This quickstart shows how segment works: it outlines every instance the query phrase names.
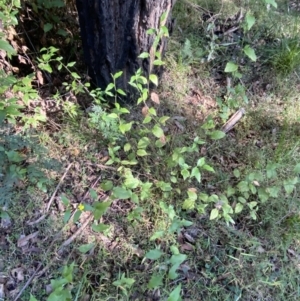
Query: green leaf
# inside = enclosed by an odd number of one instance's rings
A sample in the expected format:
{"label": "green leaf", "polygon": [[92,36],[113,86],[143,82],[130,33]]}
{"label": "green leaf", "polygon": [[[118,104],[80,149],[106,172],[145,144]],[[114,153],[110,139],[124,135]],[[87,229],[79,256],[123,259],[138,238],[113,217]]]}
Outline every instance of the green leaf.
{"label": "green leaf", "polygon": [[164,65],[164,62],[160,60],[157,60],[157,59],[153,61],[153,65],[159,66]]}
{"label": "green leaf", "polygon": [[205,157],[201,157],[203,158],[198,159],[197,164],[198,167],[202,167],[205,163]]}
{"label": "green leaf", "polygon": [[164,253],[159,249],[154,249],[149,251],[148,251],[145,256],[147,258],[151,260],[156,260],[160,258]]}
{"label": "green leaf", "polygon": [[121,89],[117,89],[117,93],[121,95],[126,96],[126,93]]}
{"label": "green leaf", "polygon": [[164,236],[165,232],[163,231],[157,231],[150,237],[150,241],[151,241],[155,240]]}
{"label": "green leaf", "polygon": [[226,135],[223,131],[215,130],[217,131],[214,131],[209,134],[211,138],[212,139],[216,140],[221,139]]}
{"label": "green leaf", "polygon": [[246,15],[246,18],[245,18],[247,26],[247,30],[249,31],[255,23],[255,17],[248,11]]}
{"label": "green leaf", "polygon": [[30,295],[30,300],[28,301],[39,301],[32,295]]}
{"label": "green leaf", "polygon": [[274,8],[277,8],[277,4],[275,0],[265,0],[265,3],[268,4],[272,5]]}
{"label": "green leaf", "polygon": [[150,56],[149,53],[145,52],[142,53],[137,57],[140,58],[144,59],[149,57]]}
{"label": "green leaf", "polygon": [[102,224],[104,223],[99,223],[98,225],[94,224],[92,226],[92,230],[96,232],[103,232],[110,228],[110,226],[108,225]]}
{"label": "green leaf", "polygon": [[45,24],[43,29],[45,33],[49,32],[53,27],[53,25],[49,23],[47,23]]}
{"label": "green leaf", "polygon": [[124,71],[120,71],[116,73],[115,72],[115,76],[114,74],[113,77],[115,80],[121,76],[122,76],[123,72]]}
{"label": "green leaf", "polygon": [[119,125],[119,129],[122,134],[126,134],[124,133],[130,131],[132,126],[133,122],[128,122],[130,123],[123,123]]}
{"label": "green leaf", "polygon": [[195,177],[200,184],[201,181],[201,174],[198,168],[199,167],[195,167],[193,169],[192,168],[191,177]]}
{"label": "green leaf", "polygon": [[219,213],[218,209],[216,208],[212,209],[212,210],[210,214],[210,220],[216,219],[218,217]]}
{"label": "green leaf", "polygon": [[236,168],[233,172],[234,176],[237,178],[241,177],[240,176],[240,171],[237,169]]}
{"label": "green leaf", "polygon": [[235,207],[235,212],[236,214],[240,213],[243,209],[243,205],[241,203],[237,203]]}
{"label": "green leaf", "polygon": [[282,183],[284,184],[284,188],[287,194],[291,194],[295,188],[295,184],[296,185],[298,181],[297,177],[293,179],[290,179],[286,180]]}
{"label": "green leaf", "polygon": [[7,54],[10,59],[11,57],[11,56],[16,54],[16,52],[14,48],[5,40],[0,39],[0,49],[5,51]]}
{"label": "green leaf", "polygon": [[81,210],[77,210],[74,215],[73,218],[73,223],[76,223],[79,219],[81,215],[82,211]]}
{"label": "green leaf", "polygon": [[236,64],[232,62],[228,62],[226,65],[225,70],[223,70],[227,73],[229,73],[236,72],[238,69],[238,65],[236,65]]}
{"label": "green leaf", "polygon": [[202,168],[202,169],[215,173],[215,172],[214,168],[209,165],[205,164]]}
{"label": "green leaf", "polygon": [[108,202],[94,202],[93,207],[94,209],[93,214],[95,219],[97,220],[106,212],[108,208],[111,204],[111,201],[106,201]]}
{"label": "green leaf", "polygon": [[127,152],[131,149],[131,145],[128,143],[127,142],[124,146],[124,151]]}
{"label": "green leaf", "polygon": [[149,154],[143,149],[138,149],[137,151],[137,155],[143,157],[143,156],[147,156]]}
{"label": "green leaf", "polygon": [[141,149],[145,149],[150,143],[150,139],[146,137],[142,137],[139,141],[138,144],[138,148]]}
{"label": "green leaf", "polygon": [[156,124],[152,129],[152,131],[153,135],[157,137],[158,138],[162,138],[160,137],[164,136],[164,133],[162,129],[159,125]]}
{"label": "green leaf", "polygon": [[182,206],[182,209],[187,210],[193,210],[195,207],[195,200],[188,198],[187,200],[186,198]]}
{"label": "green leaf", "polygon": [[157,274],[153,274],[148,284],[148,288],[150,289],[154,289],[159,287],[163,285],[163,281],[164,275]]}
{"label": "green leaf", "polygon": [[247,182],[246,181],[242,181],[240,182],[239,182],[237,186],[240,192],[248,192],[249,190],[249,186]]}
{"label": "green leaf", "polygon": [[71,211],[69,208],[64,214],[63,221],[65,225],[69,220],[71,216]]}
{"label": "green leaf", "polygon": [[151,122],[152,118],[152,117],[148,115],[144,118],[143,123],[143,124],[147,124],[147,123]]}
{"label": "green leaf", "polygon": [[157,86],[158,86],[158,77],[154,74],[150,74],[149,79],[151,82]]}
{"label": "green leaf", "polygon": [[100,185],[101,189],[103,189],[105,191],[110,191],[113,187],[113,182],[109,180],[107,181],[106,181],[100,184],[102,185]]}
{"label": "green leaf", "polygon": [[130,198],[132,193],[131,190],[127,190],[122,187],[115,187],[113,190],[113,194],[115,198],[122,199],[128,199]]}
{"label": "green leaf", "polygon": [[252,48],[248,45],[246,45],[243,50],[246,55],[253,61],[255,62],[257,59],[257,57],[253,48]]}
{"label": "green leaf", "polygon": [[67,64],[67,67],[72,67],[77,63],[75,62],[71,62]]}
{"label": "green leaf", "polygon": [[179,284],[170,294],[167,300],[168,301],[180,301],[181,299],[180,295],[181,291],[181,284]]}
{"label": "green leaf", "polygon": [[299,164],[295,164],[297,165],[295,166],[293,171],[298,174],[300,174],[300,163],[297,163]]}
{"label": "green leaf", "polygon": [[182,175],[184,180],[185,180],[190,176],[190,172],[186,169],[182,169],[181,171],[181,175]]}
{"label": "green leaf", "polygon": [[88,243],[90,244],[85,244],[81,245],[78,249],[81,253],[86,253],[92,249],[95,245],[95,243]]}

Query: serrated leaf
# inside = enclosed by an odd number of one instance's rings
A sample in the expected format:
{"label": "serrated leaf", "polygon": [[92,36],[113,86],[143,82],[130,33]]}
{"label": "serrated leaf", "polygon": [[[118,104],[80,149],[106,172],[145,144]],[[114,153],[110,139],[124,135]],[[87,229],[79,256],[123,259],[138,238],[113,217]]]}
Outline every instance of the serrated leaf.
{"label": "serrated leaf", "polygon": [[126,96],[126,93],[121,89],[117,89],[117,93],[121,95]]}
{"label": "serrated leaf", "polygon": [[111,201],[106,201],[108,202],[94,202],[93,207],[93,211],[94,219],[97,220],[106,212],[108,208],[111,204]]}
{"label": "serrated leaf", "polygon": [[181,291],[181,284],[179,284],[170,294],[167,300],[168,301],[180,301],[181,299],[180,295]]}
{"label": "serrated leaf", "polygon": [[147,123],[151,122],[152,118],[151,116],[146,116],[143,121],[143,124],[147,124]]}
{"label": "serrated leaf", "polygon": [[218,209],[216,208],[212,209],[212,210],[210,214],[210,220],[216,219],[218,217],[219,213]]}
{"label": "serrated leaf", "polygon": [[223,70],[227,73],[229,73],[236,72],[238,69],[238,65],[236,65],[236,64],[232,62],[228,62],[226,65],[225,70]]}
{"label": "serrated leaf", "polygon": [[126,134],[124,133],[130,131],[132,126],[133,122],[128,122],[130,123],[123,123],[119,125],[119,129],[122,134]]}
{"label": "serrated leaf", "polygon": [[105,191],[110,191],[113,187],[113,182],[109,180],[107,181],[106,181],[100,184],[102,185],[100,185],[101,189],[103,189]]}
{"label": "serrated leaf", "polygon": [[149,154],[143,149],[138,149],[137,151],[137,155],[143,157],[143,156],[147,156]]}
{"label": "serrated leaf", "polygon": [[299,164],[295,164],[297,165],[295,166],[293,171],[298,174],[300,174],[300,163],[297,163]]}
{"label": "serrated leaf", "polygon": [[211,139],[218,140],[218,139],[222,139],[226,134],[222,131],[217,130],[210,133],[210,135]]}
{"label": "serrated leaf", "polygon": [[123,71],[120,71],[113,75],[113,78],[116,79],[120,77],[121,75],[122,77]]}
{"label": "serrated leaf", "polygon": [[240,213],[243,209],[243,205],[241,203],[237,203],[235,207],[235,212],[236,214]]}
{"label": "serrated leaf", "polygon": [[187,210],[193,210],[195,207],[195,200],[188,198],[189,199],[185,199],[184,203],[183,201],[182,209]]}
{"label": "serrated leaf", "polygon": [[157,86],[158,86],[158,79],[157,75],[154,74],[150,74],[149,79],[151,82]]}
{"label": "serrated leaf", "polygon": [[142,53],[137,57],[140,58],[144,59],[149,57],[150,56],[149,53],[145,52]]}
{"label": "serrated leaf", "polygon": [[47,23],[45,24],[43,29],[45,33],[49,32],[53,27],[53,25],[51,23]]}
{"label": "serrated leaf", "polygon": [[247,12],[245,20],[246,20],[247,28],[248,32],[250,30],[255,23],[255,17],[249,12]]}
{"label": "serrated leaf", "polygon": [[255,62],[257,59],[257,57],[253,48],[252,48],[248,45],[246,45],[243,50],[246,55],[253,61]]}
{"label": "serrated leaf", "polygon": [[277,4],[275,0],[265,0],[265,3],[268,4],[272,5],[274,8],[277,8]]}
{"label": "serrated leaf", "polygon": [[5,51],[7,54],[10,59],[11,57],[11,55],[15,55],[16,53],[15,49],[5,40],[0,39],[0,49]]}
{"label": "serrated leaf", "polygon": [[65,225],[69,220],[71,216],[71,211],[69,208],[64,214],[63,221]]}
{"label": "serrated leaf", "polygon": [[205,157],[201,157],[203,158],[198,159],[197,164],[198,167],[202,167],[205,163]]}
{"label": "serrated leaf", "polygon": [[85,244],[81,245],[78,249],[81,253],[86,253],[92,249],[95,245],[95,243],[88,243],[90,244]]}
{"label": "serrated leaf", "polygon": [[99,223],[98,225],[94,224],[92,226],[92,230],[96,232],[103,232],[110,228],[110,226],[108,225],[102,224],[104,223]]}
{"label": "serrated leaf", "polygon": [[214,168],[209,165],[205,164],[206,165],[203,165],[202,169],[209,171],[214,173],[215,172]]}
{"label": "serrated leaf", "polygon": [[75,62],[71,62],[67,64],[67,67],[72,67],[77,63]]}
{"label": "serrated leaf", "polygon": [[201,181],[201,174],[198,168],[199,167],[195,167],[193,169],[192,168],[191,177],[195,177],[200,184]]}
{"label": "serrated leaf", "polygon": [[182,175],[184,180],[185,180],[190,176],[190,172],[186,169],[182,169],[181,171],[181,175]]}
{"label": "serrated leaf", "polygon": [[162,129],[159,125],[155,125],[152,129],[152,132],[155,137],[159,138],[163,136],[164,134],[163,130]]}
{"label": "serrated leaf", "polygon": [[113,189],[113,193],[114,197],[118,198],[119,199],[127,199],[131,197],[132,192],[129,190],[127,190],[122,187],[116,187]]}
{"label": "serrated leaf", "polygon": [[156,240],[157,239],[163,237],[163,235],[166,233],[163,231],[157,231],[150,237],[150,241]]}
{"label": "serrated leaf", "polygon": [[163,285],[163,280],[164,276],[163,275],[155,274],[153,274],[148,284],[148,288],[151,289],[153,289],[158,288],[158,287]]}
{"label": "serrated leaf", "polygon": [[160,258],[164,253],[160,250],[158,249],[155,249],[148,251],[145,256],[147,258],[151,260],[156,260]]}
{"label": "serrated leaf", "polygon": [[124,146],[124,151],[127,152],[131,149],[131,145],[128,143],[127,142]]}
{"label": "serrated leaf", "polygon": [[139,140],[138,144],[138,148],[140,149],[144,149],[148,147],[147,146],[150,144],[150,139],[147,137],[143,137]]}

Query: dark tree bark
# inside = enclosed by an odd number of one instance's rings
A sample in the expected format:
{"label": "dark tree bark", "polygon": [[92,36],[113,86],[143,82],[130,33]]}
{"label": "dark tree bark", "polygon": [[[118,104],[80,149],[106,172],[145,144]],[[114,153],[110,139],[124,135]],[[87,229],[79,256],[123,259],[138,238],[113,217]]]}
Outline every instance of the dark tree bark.
{"label": "dark tree bark", "polygon": [[[168,16],[166,20],[167,24],[171,19],[171,10],[176,0],[76,0],[77,8],[78,12],[85,59],[91,78],[97,86],[103,89],[112,81],[111,75],[119,71],[123,71],[122,81],[117,84],[126,90],[127,83],[136,70],[141,66],[146,73],[149,71],[149,62],[137,58],[140,53],[145,52],[149,52],[153,42],[153,36],[146,34],[146,31],[151,28],[158,29],[160,20],[162,13],[167,12]],[[165,45],[161,45],[162,51]]]}

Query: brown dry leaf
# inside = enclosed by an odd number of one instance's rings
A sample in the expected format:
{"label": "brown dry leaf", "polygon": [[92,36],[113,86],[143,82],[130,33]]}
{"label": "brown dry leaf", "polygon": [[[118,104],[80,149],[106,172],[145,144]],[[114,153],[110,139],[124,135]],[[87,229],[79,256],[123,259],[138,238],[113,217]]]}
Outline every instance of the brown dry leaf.
{"label": "brown dry leaf", "polygon": [[21,236],[18,241],[17,244],[17,246],[21,248],[22,247],[26,246],[28,244],[29,240],[31,240],[37,237],[37,236],[39,232],[40,231],[37,231],[29,235],[25,236],[21,235]]}
{"label": "brown dry leaf", "polygon": [[193,188],[188,188],[188,191],[192,192],[197,193],[197,189],[192,187]]}
{"label": "brown dry leaf", "polygon": [[194,248],[191,244],[187,243],[182,245],[181,244],[180,248],[182,252],[187,251],[193,251],[194,249]]}
{"label": "brown dry leaf", "polygon": [[264,248],[260,246],[258,246],[256,251],[261,254],[266,252]]}
{"label": "brown dry leaf", "polygon": [[182,131],[184,131],[184,126],[179,123],[178,121],[174,120],[175,123],[178,128]]}
{"label": "brown dry leaf", "polygon": [[23,56],[19,55],[18,54],[18,59],[20,63],[24,64],[28,64],[27,63]]}
{"label": "brown dry leaf", "polygon": [[165,135],[162,135],[159,139],[161,143],[165,144],[166,143],[166,139]]}
{"label": "brown dry leaf", "polygon": [[151,99],[154,103],[159,104],[160,104],[160,102],[158,94],[154,92],[151,92]]}
{"label": "brown dry leaf", "polygon": [[148,106],[144,106],[142,109],[142,113],[145,117],[146,116],[148,115],[149,107]]}
{"label": "brown dry leaf", "polygon": [[40,84],[41,85],[45,84],[44,83],[44,79],[41,71],[39,70],[37,70],[36,74],[38,81]]}
{"label": "brown dry leaf", "polygon": [[186,233],[183,233],[184,236],[186,240],[190,242],[191,243],[195,243],[195,239],[189,234],[185,232]]}

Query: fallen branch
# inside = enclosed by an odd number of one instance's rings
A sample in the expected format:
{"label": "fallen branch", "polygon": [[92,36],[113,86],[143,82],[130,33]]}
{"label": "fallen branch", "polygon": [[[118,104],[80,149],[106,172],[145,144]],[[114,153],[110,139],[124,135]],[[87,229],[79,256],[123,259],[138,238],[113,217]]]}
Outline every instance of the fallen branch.
{"label": "fallen branch", "polygon": [[70,163],[61,179],[60,180],[58,184],[49,201],[47,206],[46,211],[47,212],[49,211],[50,207],[53,202],[56,195],[66,176],[73,163]]}
{"label": "fallen branch", "polygon": [[236,124],[243,116],[245,113],[245,109],[243,108],[241,108],[223,125],[222,130],[223,132],[228,133]]}

